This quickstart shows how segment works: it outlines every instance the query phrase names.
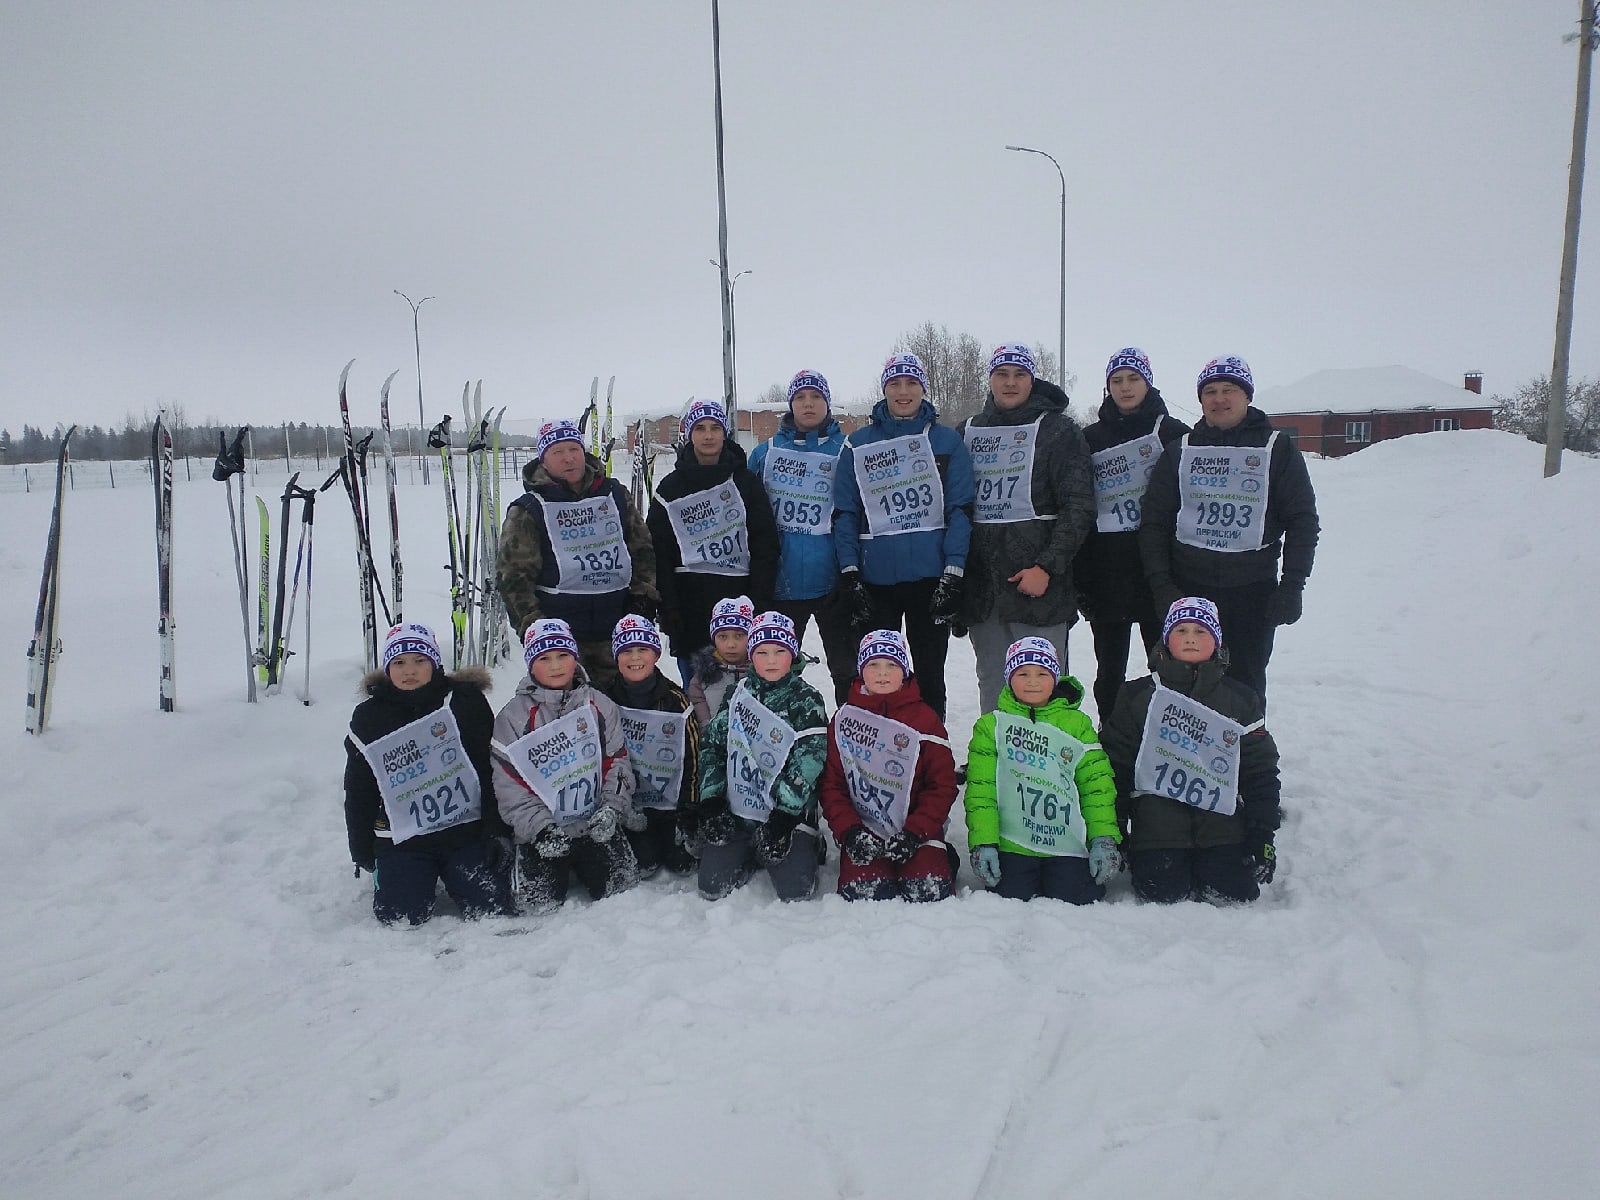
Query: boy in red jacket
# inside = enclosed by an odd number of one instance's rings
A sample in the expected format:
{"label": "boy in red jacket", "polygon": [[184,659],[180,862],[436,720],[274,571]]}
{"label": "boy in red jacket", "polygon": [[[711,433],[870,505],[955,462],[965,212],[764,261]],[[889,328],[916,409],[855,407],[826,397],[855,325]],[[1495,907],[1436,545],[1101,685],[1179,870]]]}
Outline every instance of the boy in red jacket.
{"label": "boy in red jacket", "polygon": [[826,761],[819,785],[821,808],[841,848],[839,893],[848,900],[881,900],[899,897],[911,902],[939,901],[952,895],[957,857],[944,840],[947,819],[957,793],[954,762],[943,722],[923,699],[913,676],[907,643],[899,632],[878,629],[863,639],[858,656],[859,677],[830,723]]}

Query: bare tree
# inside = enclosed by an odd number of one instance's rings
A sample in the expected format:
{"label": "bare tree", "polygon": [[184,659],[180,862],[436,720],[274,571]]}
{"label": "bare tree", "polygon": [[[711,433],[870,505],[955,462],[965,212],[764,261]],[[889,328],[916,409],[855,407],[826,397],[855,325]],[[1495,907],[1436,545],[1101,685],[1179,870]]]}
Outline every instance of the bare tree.
{"label": "bare tree", "polygon": [[755,407],[762,408],[781,408],[787,405],[787,391],[785,385],[777,383],[773,383],[763,390],[755,400]]}
{"label": "bare tree", "polygon": [[[1496,428],[1519,434],[1538,444],[1544,445],[1548,436],[1551,382],[1548,376],[1543,375],[1523,385],[1509,397],[1496,395],[1492,398],[1497,405],[1493,421]],[[1600,449],[1600,381],[1581,379],[1568,388],[1564,410],[1563,449],[1592,453]]]}

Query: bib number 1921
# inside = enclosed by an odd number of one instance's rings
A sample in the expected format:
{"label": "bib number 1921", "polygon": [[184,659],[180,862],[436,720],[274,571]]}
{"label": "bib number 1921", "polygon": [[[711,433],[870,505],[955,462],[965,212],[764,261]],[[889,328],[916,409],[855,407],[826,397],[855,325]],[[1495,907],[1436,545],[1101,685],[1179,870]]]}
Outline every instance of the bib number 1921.
{"label": "bib number 1921", "polygon": [[450,784],[443,785],[429,793],[424,793],[419,800],[412,800],[409,804],[411,816],[419,827],[431,826],[443,819],[458,813],[457,794],[463,806],[470,801],[462,780],[459,776]]}

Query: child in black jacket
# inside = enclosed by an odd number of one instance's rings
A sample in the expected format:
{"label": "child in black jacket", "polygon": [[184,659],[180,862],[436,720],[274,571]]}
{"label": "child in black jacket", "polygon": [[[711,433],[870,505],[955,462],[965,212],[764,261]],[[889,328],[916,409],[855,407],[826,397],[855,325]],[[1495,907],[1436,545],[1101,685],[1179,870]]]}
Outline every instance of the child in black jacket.
{"label": "child in black jacket", "polygon": [[425,625],[405,624],[392,628],[383,644],[382,672],[372,672],[362,681],[367,697],[353,712],[347,744],[344,804],[350,855],[357,868],[373,873],[373,910],[380,922],[422,924],[432,915],[439,881],[469,919],[492,913],[515,915],[510,889],[511,839],[494,800],[489,748],[494,715],[485,695],[491,680],[481,668],[446,675],[436,638]]}

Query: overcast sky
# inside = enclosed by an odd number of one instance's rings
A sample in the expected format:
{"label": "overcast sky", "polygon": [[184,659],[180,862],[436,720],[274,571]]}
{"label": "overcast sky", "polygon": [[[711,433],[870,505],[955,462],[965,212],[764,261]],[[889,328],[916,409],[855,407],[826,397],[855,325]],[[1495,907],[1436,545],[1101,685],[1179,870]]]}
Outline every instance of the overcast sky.
{"label": "overcast sky", "polygon": [[[1243,353],[1263,387],[1325,368],[1404,364],[1452,382],[1475,368],[1500,392],[1550,369],[1576,66],[1574,0],[1361,0],[1335,7],[1266,0],[992,3],[722,0],[730,261],[737,271],[740,396],[750,399],[803,366],[823,370],[840,399],[868,394],[897,334],[927,319],[990,341],[1057,339],[1059,182],[1047,160],[1002,149],[1015,142],[1051,151],[1068,175],[1067,362],[1079,402],[1096,398],[1106,356],[1124,343],[1145,347],[1168,395],[1192,403],[1195,371],[1214,353]],[[357,421],[375,420],[380,380],[397,367],[395,421],[416,420],[411,311],[392,289],[422,297],[423,376],[430,422],[470,376],[514,419],[578,413],[593,376],[616,376],[618,407],[655,407],[722,392],[709,0],[562,3],[0,3],[0,427],[108,422],[176,402],[194,422],[334,419],[338,371],[350,357]],[[1573,372],[1600,375],[1600,263],[1592,229],[1580,261]]]}

